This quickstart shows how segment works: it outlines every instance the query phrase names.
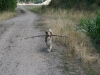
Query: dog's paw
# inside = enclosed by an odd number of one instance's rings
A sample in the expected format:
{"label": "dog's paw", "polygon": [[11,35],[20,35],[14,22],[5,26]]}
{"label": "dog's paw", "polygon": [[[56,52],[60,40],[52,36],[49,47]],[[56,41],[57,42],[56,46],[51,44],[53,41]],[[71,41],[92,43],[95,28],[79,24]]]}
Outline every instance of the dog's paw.
{"label": "dog's paw", "polygon": [[49,49],[46,51],[51,52],[51,50]]}

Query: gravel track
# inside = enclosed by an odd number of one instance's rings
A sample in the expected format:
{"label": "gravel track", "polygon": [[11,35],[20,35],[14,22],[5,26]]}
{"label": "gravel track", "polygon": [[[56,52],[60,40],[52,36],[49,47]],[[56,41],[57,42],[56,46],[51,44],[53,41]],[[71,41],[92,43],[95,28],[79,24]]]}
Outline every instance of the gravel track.
{"label": "gravel track", "polygon": [[[46,52],[46,46],[44,40],[44,38],[34,38],[25,39],[25,37],[36,35],[43,34],[45,34],[44,31],[39,30],[41,29],[35,29],[35,22],[39,20],[40,18],[39,16],[31,12],[24,8],[24,6],[19,6],[17,7],[17,11],[18,15],[15,17],[11,19],[10,19],[0,22],[0,75],[63,75],[62,70],[62,69],[56,67],[62,65],[61,62],[59,54],[56,50],[57,49],[52,50],[54,51],[50,53]],[[22,14],[18,9],[20,9],[24,11],[26,13]],[[54,46],[57,48],[55,45]]]}

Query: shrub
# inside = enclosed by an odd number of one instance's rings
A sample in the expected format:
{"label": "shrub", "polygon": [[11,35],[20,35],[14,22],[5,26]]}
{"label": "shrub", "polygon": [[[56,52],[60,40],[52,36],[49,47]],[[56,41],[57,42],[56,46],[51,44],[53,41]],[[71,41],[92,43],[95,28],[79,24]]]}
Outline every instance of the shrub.
{"label": "shrub", "polygon": [[0,11],[10,10],[13,11],[16,7],[17,3],[16,0],[0,0]]}
{"label": "shrub", "polygon": [[50,5],[50,7],[59,8],[57,7],[64,8],[70,8],[83,9],[96,9],[98,5],[99,7],[100,5],[100,0],[51,0],[49,7]]}
{"label": "shrub", "polygon": [[[90,19],[92,20],[88,19],[88,20],[81,19],[80,23],[81,27],[81,29],[82,31],[87,33],[87,35],[89,35],[91,39],[91,40],[97,49],[97,45],[100,45],[100,12],[99,10],[95,19]],[[97,51],[100,52],[100,50]]]}
{"label": "shrub", "polygon": [[0,12],[2,7],[2,2],[0,0]]}

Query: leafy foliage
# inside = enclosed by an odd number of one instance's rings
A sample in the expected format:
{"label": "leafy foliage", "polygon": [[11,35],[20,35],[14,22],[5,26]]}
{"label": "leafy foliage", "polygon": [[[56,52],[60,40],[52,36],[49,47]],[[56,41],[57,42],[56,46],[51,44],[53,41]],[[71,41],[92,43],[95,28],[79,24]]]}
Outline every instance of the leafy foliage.
{"label": "leafy foliage", "polygon": [[11,11],[15,9],[16,8],[16,4],[17,4],[16,0],[0,0],[0,11],[11,10]]}
{"label": "leafy foliage", "polygon": [[100,7],[100,0],[52,0],[49,6],[52,7],[59,8],[57,7],[64,8],[70,8],[83,9],[96,9],[99,5]]}
{"label": "leafy foliage", "polygon": [[[91,20],[83,20],[83,18],[80,22],[81,28],[82,31],[87,33],[87,36],[88,34],[91,38],[91,39],[95,46],[99,44],[100,44],[100,11],[98,11],[96,18]],[[99,50],[99,52],[100,52],[100,51]]]}

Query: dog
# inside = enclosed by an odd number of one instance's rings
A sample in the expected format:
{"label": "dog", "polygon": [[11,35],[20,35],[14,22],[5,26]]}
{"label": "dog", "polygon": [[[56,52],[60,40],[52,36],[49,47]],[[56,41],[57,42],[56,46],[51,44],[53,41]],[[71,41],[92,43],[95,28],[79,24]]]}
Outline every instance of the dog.
{"label": "dog", "polygon": [[48,50],[46,51],[51,52],[52,48],[52,30],[50,28],[49,30],[44,33],[46,33],[45,42],[47,46]]}

